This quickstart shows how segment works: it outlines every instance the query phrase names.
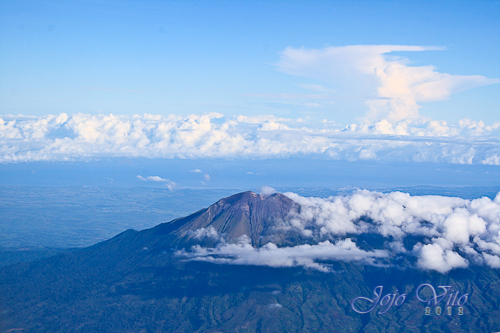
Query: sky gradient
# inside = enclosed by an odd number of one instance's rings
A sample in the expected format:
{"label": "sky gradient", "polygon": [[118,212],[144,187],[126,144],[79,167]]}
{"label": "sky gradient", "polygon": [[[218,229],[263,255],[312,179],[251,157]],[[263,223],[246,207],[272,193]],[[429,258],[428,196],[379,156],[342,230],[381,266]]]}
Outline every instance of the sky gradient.
{"label": "sky gradient", "polygon": [[[498,55],[500,51],[500,4],[496,1],[436,1],[315,1],[311,2],[291,1],[61,1],[3,1],[0,5],[0,81],[0,113],[38,115],[78,112],[92,114],[172,114],[187,115],[191,113],[218,112],[228,115],[270,114],[294,118],[327,119],[345,125],[365,116],[367,111],[366,100],[377,96],[374,86],[364,80],[360,85],[346,77],[331,77],[331,63],[343,66],[335,57],[329,63],[317,65],[327,73],[320,77],[304,71],[295,76],[283,66],[287,50],[321,50],[352,45],[401,45],[418,46],[428,51],[407,51],[402,48],[386,48],[386,59],[393,62],[397,56],[408,59],[405,66],[434,66],[437,72],[453,75],[478,75],[491,79],[471,86],[471,90],[444,95],[432,101],[422,101],[421,114],[435,119],[455,122],[465,117],[490,123],[498,119],[500,89],[496,79],[500,78]],[[365,90],[356,91],[345,87],[367,86]]]}

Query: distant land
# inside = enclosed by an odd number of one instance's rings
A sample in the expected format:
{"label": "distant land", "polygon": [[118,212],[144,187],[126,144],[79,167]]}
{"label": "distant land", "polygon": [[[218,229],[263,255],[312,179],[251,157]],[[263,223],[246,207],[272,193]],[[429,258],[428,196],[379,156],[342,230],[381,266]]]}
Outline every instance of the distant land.
{"label": "distant land", "polygon": [[48,162],[8,163],[0,164],[0,185],[56,187],[61,186],[137,187],[152,187],[165,188],[165,182],[143,181],[136,176],[145,177],[156,176],[173,181],[177,189],[237,189],[241,191],[266,185],[275,188],[333,188],[352,187],[373,189],[418,186],[458,187],[471,186],[500,186],[500,167],[493,165],[473,165],[465,164],[400,162],[392,163],[381,161],[340,161],[304,155],[296,158],[256,159],[178,159],[112,158],[86,162]]}

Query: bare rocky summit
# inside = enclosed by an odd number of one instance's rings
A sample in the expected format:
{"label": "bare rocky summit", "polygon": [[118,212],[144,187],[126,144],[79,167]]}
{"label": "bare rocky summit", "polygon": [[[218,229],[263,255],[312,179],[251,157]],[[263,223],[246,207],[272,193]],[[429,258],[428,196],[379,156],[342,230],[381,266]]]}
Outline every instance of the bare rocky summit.
{"label": "bare rocky summit", "polygon": [[291,212],[299,210],[299,206],[286,196],[280,193],[276,193],[269,195],[262,195],[247,191],[219,200],[214,204],[187,217],[181,218],[158,226],[156,232],[160,234],[171,234],[177,237],[176,243],[191,244],[205,236],[204,244],[209,245],[211,237],[213,243],[217,242],[218,237],[223,237],[225,241],[232,243],[237,242],[243,236],[248,237],[252,245],[258,247],[270,242],[280,245],[292,245],[301,239],[297,232],[284,227],[284,223]]}

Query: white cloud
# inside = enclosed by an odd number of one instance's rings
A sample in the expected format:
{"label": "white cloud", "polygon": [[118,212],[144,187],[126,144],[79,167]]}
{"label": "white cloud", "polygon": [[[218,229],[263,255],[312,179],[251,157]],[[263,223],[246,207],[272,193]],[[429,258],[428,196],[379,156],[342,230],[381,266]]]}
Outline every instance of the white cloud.
{"label": "white cloud", "polygon": [[328,121],[317,128],[307,127],[301,122],[268,116],[249,117],[245,116],[224,117],[220,114],[179,116],[145,115],[126,116],[75,114],[71,116],[61,114],[37,117],[15,116],[0,116],[0,163],[40,161],[67,161],[97,159],[110,157],[193,158],[229,157],[234,158],[269,158],[318,154],[330,159],[348,160],[373,159],[387,161],[403,161],[500,165],[500,122],[489,125],[482,122],[464,119],[456,124],[449,124],[443,121],[423,119],[408,119],[393,123],[383,119],[372,123],[352,124],[342,129]]}
{"label": "white cloud", "polygon": [[419,51],[438,50],[442,48],[400,45],[354,45],[339,47],[328,47],[323,49],[287,48],[282,52],[280,60],[276,65],[278,70],[289,74],[313,78],[339,86],[340,95],[373,96],[366,102],[369,109],[368,118],[373,119],[385,118],[392,123],[405,119],[419,117],[418,111],[420,107],[417,103],[444,100],[454,93],[480,86],[499,83],[499,79],[491,79],[478,75],[453,75],[437,72],[433,66],[410,66],[407,58],[389,56],[390,52],[403,51]]}
{"label": "white cloud", "polygon": [[289,128],[287,125],[274,121],[266,121],[261,125],[259,129],[263,131],[283,130],[290,130],[290,126]]}
{"label": "white cloud", "polygon": [[[278,224],[276,231],[282,233],[292,229],[302,234],[306,242],[295,246],[281,247],[269,243],[259,248],[252,247],[248,237],[243,237],[237,244],[229,244],[223,240],[223,235],[217,235],[222,241],[214,248],[195,247],[191,250],[178,253],[194,259],[229,264],[260,265],[279,267],[302,266],[326,271],[328,267],[321,261],[329,260],[360,261],[371,264],[384,265],[391,264],[391,258],[410,256],[416,258],[416,268],[445,273],[453,269],[469,267],[470,263],[487,265],[494,268],[500,268],[500,192],[494,200],[485,197],[472,200],[451,197],[433,196],[414,196],[400,192],[383,193],[364,190],[360,190],[346,196],[335,196],[327,198],[303,197],[293,193],[284,193],[299,205],[300,209],[291,212],[287,219]],[[356,242],[366,234],[378,235],[384,240],[380,246],[371,245],[371,249],[360,249]],[[406,238],[419,239],[412,245],[403,245]],[[269,193],[273,190],[265,187],[264,191]]]}
{"label": "white cloud", "polygon": [[218,239],[220,236],[215,229],[212,226],[208,228],[203,228],[197,229],[191,232],[190,237],[196,239],[201,240],[199,239],[209,238]]}
{"label": "white cloud", "polygon": [[259,248],[252,247],[248,237],[242,237],[238,243],[234,244],[222,243],[214,248],[206,248],[196,245],[191,252],[181,251],[176,254],[186,256],[200,260],[218,263],[222,263],[242,265],[262,265],[274,267],[288,267],[301,266],[320,270],[327,271],[327,267],[315,261],[317,260],[328,260],[359,261],[370,262],[375,258],[387,257],[387,252],[379,250],[371,251],[364,251],[360,249],[349,239],[341,240],[334,244],[327,240],[314,245],[305,244],[292,247],[277,247],[274,243],[269,243]]}
{"label": "white cloud", "polygon": [[[359,234],[366,232],[375,232],[385,237],[392,236],[398,241],[410,235],[425,236],[430,244],[421,244],[414,248],[420,267],[445,272],[456,267],[467,267],[468,261],[455,251],[462,251],[464,256],[469,248],[478,253],[488,253],[486,262],[495,265],[497,261],[491,255],[500,255],[500,200],[485,198],[466,200],[458,198],[435,196],[411,196],[407,193],[395,192],[385,194],[363,190],[356,192],[349,196],[327,198],[305,198],[293,193],[285,194],[301,206],[300,214],[291,215],[290,227],[301,225],[299,229],[307,231],[303,234],[316,236]],[[362,222],[364,218],[374,221],[374,225]],[[388,246],[393,250],[398,246]]]}
{"label": "white cloud", "polygon": [[190,172],[196,173],[200,173],[203,172],[199,169],[193,169],[195,170],[190,170]]}
{"label": "white cloud", "polygon": [[306,89],[314,90],[324,92],[334,93],[337,92],[336,90],[324,87],[324,86],[317,84],[300,84],[298,85]]}
{"label": "white cloud", "polygon": [[176,187],[176,183],[175,183],[169,179],[165,179],[158,176],[152,176],[144,177],[140,175],[135,176],[140,180],[144,181],[148,181],[157,182],[166,183],[165,185],[171,190],[172,190]]}
{"label": "white cloud", "polygon": [[483,253],[483,256],[485,260],[488,265],[494,268],[500,268],[500,257],[499,257],[495,255],[491,255],[487,253]]}
{"label": "white cloud", "polygon": [[441,273],[446,273],[454,268],[467,267],[468,265],[467,261],[463,258],[457,253],[450,250],[443,250],[439,244],[427,244],[422,247],[421,251],[421,255],[417,264],[424,269],[435,270]]}
{"label": "white cloud", "polygon": [[270,304],[268,305],[268,309],[273,310],[284,308],[282,307],[284,306],[278,303],[272,303],[274,304]]}
{"label": "white cloud", "polygon": [[277,192],[276,191],[274,188],[267,186],[262,186],[260,189],[259,194],[263,196],[268,196],[273,194]]}
{"label": "white cloud", "polygon": [[291,121],[291,119],[285,118],[277,117],[273,115],[266,115],[250,116],[238,115],[240,116],[236,116],[236,120],[238,123],[255,124],[261,124],[267,121],[277,121],[275,122]]}
{"label": "white cloud", "polygon": [[156,176],[149,176],[148,175],[147,180],[157,182],[165,182],[169,181],[169,180],[161,178],[162,177]]}
{"label": "white cloud", "polygon": [[210,181],[211,180],[211,176],[208,174],[204,174],[204,176],[203,176],[206,181]]}

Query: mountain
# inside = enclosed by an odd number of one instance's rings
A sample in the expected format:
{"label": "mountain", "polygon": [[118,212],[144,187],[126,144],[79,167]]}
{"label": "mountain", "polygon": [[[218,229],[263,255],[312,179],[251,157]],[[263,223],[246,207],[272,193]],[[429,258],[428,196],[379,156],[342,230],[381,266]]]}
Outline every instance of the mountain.
{"label": "mountain", "polygon": [[224,235],[227,242],[236,242],[241,236],[247,236],[253,246],[261,246],[270,241],[280,245],[293,244],[298,235],[290,232],[282,233],[277,233],[276,228],[280,222],[284,221],[292,210],[298,210],[299,206],[283,194],[277,193],[267,196],[261,195],[248,191],[220,200],[211,206],[187,217],[175,220],[170,223],[162,224],[153,229],[156,235],[171,234],[176,236],[175,243],[188,244],[198,235],[195,231],[202,229],[207,229],[220,235]]}
{"label": "mountain", "polygon": [[[303,267],[292,262],[288,267],[272,267],[267,250],[300,251],[312,246],[296,229],[286,227],[286,223],[294,213],[300,213],[301,207],[286,196],[278,193],[266,196],[246,191],[221,200],[209,207],[193,214],[143,231],[128,230],[107,241],[70,253],[63,253],[41,260],[2,267],[0,271],[0,332],[401,332],[500,332],[500,274],[498,270],[482,266],[455,269],[446,274],[400,265],[380,265],[372,262],[325,259],[321,261],[329,270]],[[263,264],[255,263],[239,264],[233,257],[246,253],[262,255]],[[375,249],[382,240],[367,237],[355,239],[366,243],[366,249]],[[432,290],[445,297],[436,304],[432,304]],[[272,240],[276,247],[265,245]]]}

